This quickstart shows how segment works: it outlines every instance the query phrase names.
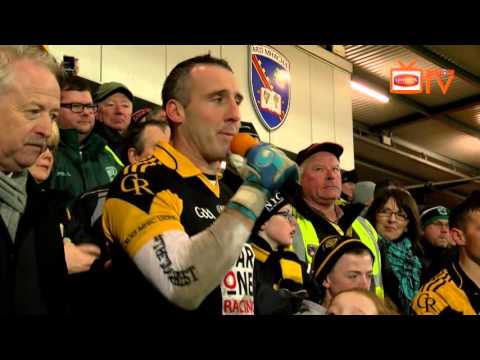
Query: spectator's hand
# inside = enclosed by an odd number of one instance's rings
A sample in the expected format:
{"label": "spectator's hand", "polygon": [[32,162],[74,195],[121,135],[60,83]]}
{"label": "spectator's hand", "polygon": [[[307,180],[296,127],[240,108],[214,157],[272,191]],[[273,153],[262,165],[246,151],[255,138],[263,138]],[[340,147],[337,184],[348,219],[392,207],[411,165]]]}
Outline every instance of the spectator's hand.
{"label": "spectator's hand", "polygon": [[65,258],[67,266],[68,272],[70,274],[80,273],[88,271],[95,260],[100,256],[101,252],[100,248],[93,244],[84,244],[76,245],[71,242],[68,238],[64,238],[64,244]]}

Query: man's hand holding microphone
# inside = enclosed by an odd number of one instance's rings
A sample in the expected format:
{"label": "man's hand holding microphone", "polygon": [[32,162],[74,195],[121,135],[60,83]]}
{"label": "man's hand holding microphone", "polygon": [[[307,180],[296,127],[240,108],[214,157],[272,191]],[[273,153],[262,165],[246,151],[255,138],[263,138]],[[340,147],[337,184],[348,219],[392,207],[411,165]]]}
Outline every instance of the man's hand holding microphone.
{"label": "man's hand holding microphone", "polygon": [[281,151],[272,145],[258,142],[259,141],[246,133],[241,133],[236,135],[231,144],[231,152],[245,158],[238,171],[244,182],[230,201],[226,207],[238,210],[245,216],[255,222],[258,217],[263,210],[266,201],[287,182],[297,182],[299,174],[298,166]]}

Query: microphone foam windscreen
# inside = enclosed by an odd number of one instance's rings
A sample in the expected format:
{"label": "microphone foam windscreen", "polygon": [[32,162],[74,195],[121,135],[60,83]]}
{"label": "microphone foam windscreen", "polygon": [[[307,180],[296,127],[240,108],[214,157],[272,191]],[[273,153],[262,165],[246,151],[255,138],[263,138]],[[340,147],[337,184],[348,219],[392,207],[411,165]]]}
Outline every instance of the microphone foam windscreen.
{"label": "microphone foam windscreen", "polygon": [[245,133],[237,133],[239,134],[235,135],[232,141],[230,146],[231,152],[243,156],[241,157],[245,157],[248,151],[252,148],[259,144],[259,141],[255,138]]}

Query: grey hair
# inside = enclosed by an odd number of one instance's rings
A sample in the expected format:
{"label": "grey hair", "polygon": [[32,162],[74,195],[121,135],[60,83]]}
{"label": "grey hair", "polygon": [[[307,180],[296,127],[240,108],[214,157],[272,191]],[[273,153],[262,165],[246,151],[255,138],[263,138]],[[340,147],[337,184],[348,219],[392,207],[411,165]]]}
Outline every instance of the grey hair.
{"label": "grey hair", "polygon": [[24,59],[28,59],[33,61],[49,70],[56,78],[58,82],[63,75],[62,71],[55,58],[50,54],[40,45],[0,45],[0,93],[4,93],[12,82],[15,74],[12,65],[18,61]]}
{"label": "grey hair", "polygon": [[299,180],[300,182],[302,178],[306,168],[310,159],[311,158],[306,158],[299,166]]}

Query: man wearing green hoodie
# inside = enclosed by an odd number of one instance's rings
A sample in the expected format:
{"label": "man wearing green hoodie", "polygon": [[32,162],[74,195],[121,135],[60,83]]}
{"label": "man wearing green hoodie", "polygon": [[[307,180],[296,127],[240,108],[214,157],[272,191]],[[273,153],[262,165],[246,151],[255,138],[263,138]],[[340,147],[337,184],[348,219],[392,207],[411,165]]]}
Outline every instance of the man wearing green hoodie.
{"label": "man wearing green hoodie", "polygon": [[105,139],[92,131],[95,123],[96,106],[93,102],[88,85],[83,79],[74,76],[65,80],[61,92],[61,107],[58,122],[60,129],[60,144],[55,156],[55,164],[50,181],[50,188],[55,189],[65,190],[75,197],[98,186],[109,184],[123,167],[122,163],[115,153],[109,148]]}

